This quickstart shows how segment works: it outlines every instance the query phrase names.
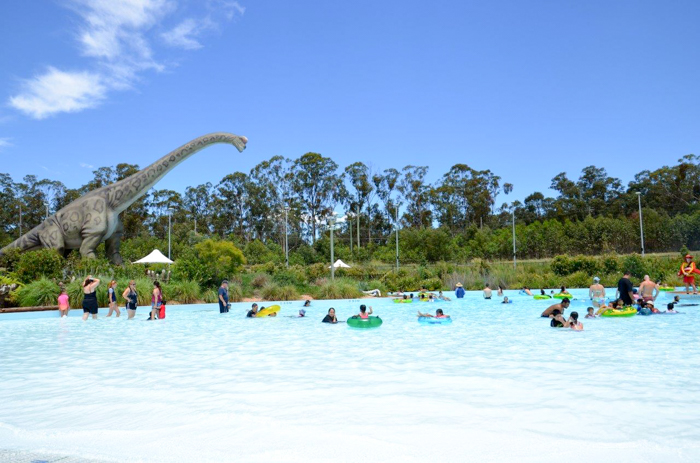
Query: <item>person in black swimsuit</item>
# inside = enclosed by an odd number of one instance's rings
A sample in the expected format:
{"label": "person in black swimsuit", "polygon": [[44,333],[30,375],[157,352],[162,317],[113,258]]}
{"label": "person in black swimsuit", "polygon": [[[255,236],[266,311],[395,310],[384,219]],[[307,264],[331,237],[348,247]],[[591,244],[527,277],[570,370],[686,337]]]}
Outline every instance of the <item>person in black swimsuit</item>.
{"label": "person in black swimsuit", "polygon": [[257,303],[253,303],[250,312],[249,310],[246,317],[249,318],[255,318],[258,311],[258,305]]}
{"label": "person in black swimsuit", "polygon": [[327,315],[326,315],[322,321],[322,323],[329,323],[334,324],[338,323],[334,308],[330,308]]}
{"label": "person in black swimsuit", "polygon": [[84,299],[83,300],[83,309],[84,313],[82,319],[85,321],[91,313],[93,319],[97,319],[98,307],[96,289],[100,283],[100,279],[93,279],[90,274],[84,281],[83,286]]}
{"label": "person in black swimsuit", "polygon": [[134,318],[138,303],[138,294],[136,289],[136,285],[134,280],[130,280],[129,284],[121,296],[126,300],[126,307],[128,315],[128,319],[132,319]]}

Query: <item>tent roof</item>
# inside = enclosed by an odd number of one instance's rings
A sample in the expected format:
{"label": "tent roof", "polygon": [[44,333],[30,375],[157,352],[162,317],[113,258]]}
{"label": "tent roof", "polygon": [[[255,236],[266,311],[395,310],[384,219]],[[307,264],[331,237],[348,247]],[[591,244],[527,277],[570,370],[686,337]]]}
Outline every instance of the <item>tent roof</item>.
{"label": "tent roof", "polygon": [[[346,264],[340,259],[338,259],[333,265],[333,267],[338,268],[351,268],[350,266]],[[331,266],[327,267],[330,268],[331,268]]]}
{"label": "tent roof", "polygon": [[132,263],[163,263],[170,264],[175,263],[162,254],[159,250],[156,249],[150,253],[150,254],[143,258]]}

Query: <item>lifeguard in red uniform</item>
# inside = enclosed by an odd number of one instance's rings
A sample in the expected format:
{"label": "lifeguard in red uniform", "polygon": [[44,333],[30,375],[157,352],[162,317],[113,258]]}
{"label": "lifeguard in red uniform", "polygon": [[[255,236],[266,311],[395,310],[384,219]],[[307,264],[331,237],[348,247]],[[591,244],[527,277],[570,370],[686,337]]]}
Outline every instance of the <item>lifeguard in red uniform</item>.
{"label": "lifeguard in red uniform", "polygon": [[698,293],[696,284],[695,279],[695,274],[700,274],[700,270],[697,269],[695,262],[693,262],[693,255],[687,254],[684,259],[683,263],[681,265],[678,275],[683,277],[683,282],[686,289],[686,293],[689,293],[689,289],[692,285],[694,295]]}

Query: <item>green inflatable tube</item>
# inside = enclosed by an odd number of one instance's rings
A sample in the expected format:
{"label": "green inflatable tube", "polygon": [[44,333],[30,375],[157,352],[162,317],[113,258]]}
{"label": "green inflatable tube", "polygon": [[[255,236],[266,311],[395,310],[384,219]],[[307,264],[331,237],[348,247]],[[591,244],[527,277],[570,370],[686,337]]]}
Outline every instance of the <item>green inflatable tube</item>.
{"label": "green inflatable tube", "polygon": [[382,325],[382,319],[377,316],[371,316],[367,319],[362,319],[357,316],[353,316],[347,320],[347,323],[350,327],[363,329],[376,328]]}

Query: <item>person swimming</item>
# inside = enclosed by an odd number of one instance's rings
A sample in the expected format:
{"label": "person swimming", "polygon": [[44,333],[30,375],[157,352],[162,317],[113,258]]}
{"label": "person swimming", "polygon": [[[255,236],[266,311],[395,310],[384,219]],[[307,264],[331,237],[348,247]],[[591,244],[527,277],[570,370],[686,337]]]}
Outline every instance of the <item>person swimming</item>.
{"label": "person swimming", "polygon": [[585,318],[597,318],[597,316],[595,313],[594,307],[588,307],[587,310],[587,316],[586,314]]}
{"label": "person swimming", "polygon": [[559,309],[554,309],[552,313],[549,317],[551,319],[550,323],[550,327],[557,328],[568,327],[568,322],[563,318],[562,313]]}
{"label": "person swimming", "polygon": [[505,296],[502,302],[502,304],[508,304],[513,302],[506,296]]}
{"label": "person swimming", "polygon": [[368,319],[369,317],[373,312],[371,305],[369,308],[369,312],[367,312],[367,308],[364,304],[360,306],[360,313],[356,316],[362,319]]}
{"label": "person swimming", "polygon": [[583,330],[583,323],[578,321],[578,313],[574,311],[570,313],[570,317],[568,321],[569,326],[572,330],[581,331]]}
{"label": "person swimming", "polygon": [[311,301],[307,299],[304,303],[303,306],[304,307],[310,307],[311,303]]}
{"label": "person swimming", "polygon": [[329,308],[328,313],[324,318],[321,323],[329,323],[334,324],[338,323],[337,317],[336,316],[335,309],[331,307],[332,308]]}
{"label": "person swimming", "polygon": [[450,318],[450,316],[449,315],[445,315],[442,309],[438,309],[436,310],[436,314],[434,317],[432,314],[428,313],[422,313],[418,310],[418,317],[439,318]]}
{"label": "person swimming", "polygon": [[246,316],[248,318],[255,318],[258,311],[258,305],[257,303],[253,303],[251,307],[251,308],[250,312],[249,310]]}
{"label": "person swimming", "polygon": [[305,317],[306,311],[304,309],[300,309],[299,312],[299,317]]}
{"label": "person swimming", "polygon": [[679,313],[679,312],[675,310],[675,306],[674,303],[670,303],[667,305],[667,309],[666,313]]}

